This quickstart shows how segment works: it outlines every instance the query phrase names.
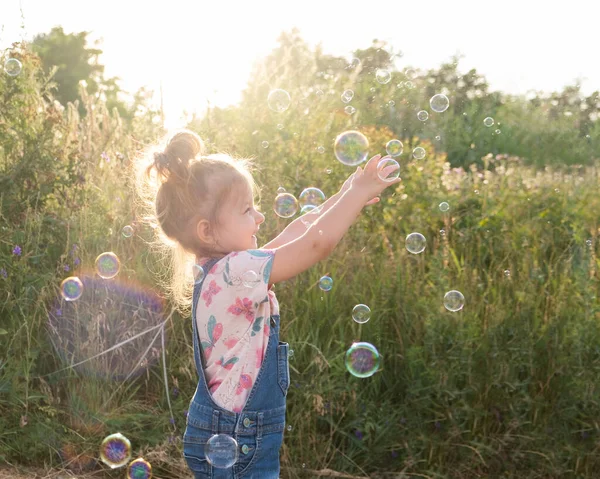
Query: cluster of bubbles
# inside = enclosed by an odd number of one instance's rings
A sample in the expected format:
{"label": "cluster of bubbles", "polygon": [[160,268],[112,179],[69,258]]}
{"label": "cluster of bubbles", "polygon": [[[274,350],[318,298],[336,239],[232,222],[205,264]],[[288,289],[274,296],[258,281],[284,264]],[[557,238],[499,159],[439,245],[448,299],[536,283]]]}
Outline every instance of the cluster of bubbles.
{"label": "cluster of bubbles", "polygon": [[101,461],[106,465],[112,469],[116,469],[124,466],[129,463],[127,470],[127,478],[132,479],[150,479],[152,476],[152,468],[149,462],[140,457],[130,462],[131,456],[131,443],[125,436],[120,433],[116,433],[108,436],[102,441],[99,453]]}
{"label": "cluster of bubbles", "polygon": [[[104,279],[109,279],[113,278],[119,273],[120,267],[120,261],[117,255],[112,252],[106,252],[101,254],[96,258],[95,265],[97,274]],[[79,299],[83,293],[83,283],[77,276],[72,276],[63,280],[60,287],[60,291],[63,298],[67,301],[75,301]]]}

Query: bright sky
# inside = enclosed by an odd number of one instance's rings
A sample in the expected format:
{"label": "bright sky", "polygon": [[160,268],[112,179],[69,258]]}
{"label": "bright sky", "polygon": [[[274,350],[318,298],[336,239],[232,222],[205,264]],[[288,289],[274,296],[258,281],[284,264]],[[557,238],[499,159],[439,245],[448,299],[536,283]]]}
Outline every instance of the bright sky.
{"label": "bright sky", "polygon": [[[513,93],[525,93],[529,90],[556,91],[580,78],[585,94],[600,89],[597,28],[600,17],[600,4],[592,0],[571,0],[558,3],[538,0],[505,0],[498,2],[475,0],[436,0],[404,2],[400,0],[380,0],[373,2],[326,0],[251,0],[209,1],[171,0],[162,3],[134,0],[104,0],[100,2],[85,0],[0,0],[0,49],[22,39],[31,40],[35,34],[49,32],[53,26],[61,25],[67,34],[90,30],[88,47],[93,47],[96,39],[102,39],[100,63],[104,64],[106,76],[120,76],[122,89],[132,92],[144,84],[155,91],[157,105],[162,80],[167,127],[183,127],[182,112],[202,111],[209,98],[214,105],[224,106],[238,102],[247,83],[253,61],[266,55],[277,46],[276,40],[280,33],[297,27],[303,39],[313,47],[321,42],[325,53],[347,56],[355,49],[369,47],[374,38],[387,40],[395,50],[405,53],[398,67],[435,68],[458,52],[463,56],[458,69],[464,72],[473,67],[486,77],[492,89]],[[23,10],[25,30],[21,28],[20,4]]]}

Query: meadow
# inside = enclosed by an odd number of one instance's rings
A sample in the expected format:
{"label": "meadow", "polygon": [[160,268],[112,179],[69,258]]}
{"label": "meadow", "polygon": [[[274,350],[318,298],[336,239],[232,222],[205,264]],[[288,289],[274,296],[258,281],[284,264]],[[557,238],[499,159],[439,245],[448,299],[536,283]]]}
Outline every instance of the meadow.
{"label": "meadow", "polygon": [[[186,125],[200,134],[212,151],[254,158],[265,218],[258,244],[267,243],[291,221],[277,216],[271,207],[279,186],[296,195],[311,185],[332,196],[353,170],[335,159],[332,140],[344,130],[360,130],[369,140],[371,154],[384,153],[386,142],[397,137],[405,144],[400,157],[402,182],[364,212],[330,257],[301,275],[274,287],[281,306],[282,338],[293,350],[286,430],[281,456],[283,478],[343,477],[510,478],[595,477],[600,473],[600,324],[598,239],[600,232],[600,126],[588,109],[572,107],[573,91],[527,100],[490,92],[476,72],[460,75],[454,62],[434,72],[397,71],[380,45],[356,52],[357,65],[307,51],[298,38],[290,38],[258,66],[241,105],[224,109],[214,108]],[[97,450],[104,436],[120,431],[131,440],[134,455],[148,459],[157,478],[187,478],[181,443],[188,406],[196,386],[189,315],[173,307],[162,286],[169,273],[163,258],[151,248],[157,224],[136,211],[131,173],[133,165],[163,132],[158,112],[147,108],[127,124],[98,97],[81,88],[82,105],[60,105],[52,99],[52,82],[41,72],[39,57],[20,44],[9,53],[24,64],[18,76],[0,76],[0,463],[61,469],[109,477],[123,477],[123,470],[110,470],[98,461]],[[351,377],[344,365],[344,353],[355,340],[371,342],[383,357],[379,371],[369,378]],[[86,293],[68,309],[60,302],[60,282],[73,274],[85,279]],[[122,268],[114,280],[103,280],[93,273],[96,256],[109,250],[118,255]],[[415,116],[436,92],[446,92],[451,109],[420,122]],[[289,90],[293,104],[283,114],[270,111],[265,101],[273,87]],[[444,309],[443,296],[450,289],[464,293],[465,307],[456,313]],[[428,241],[423,254],[412,254],[405,248],[405,237],[419,231]],[[370,306],[372,317],[365,325],[352,321],[352,306],[361,303]],[[347,88],[354,89],[356,112],[347,114],[339,95]],[[375,79],[375,68],[389,68],[394,80],[383,85]],[[323,292],[317,284],[324,274],[334,279],[331,291]],[[127,339],[127,346],[76,365]],[[428,152],[420,161],[410,155],[418,145]],[[495,118],[494,129],[482,124],[487,116]],[[131,236],[121,234],[125,225],[134,228]],[[451,205],[448,212],[439,211],[443,200]],[[152,333],[134,337],[152,327]]]}

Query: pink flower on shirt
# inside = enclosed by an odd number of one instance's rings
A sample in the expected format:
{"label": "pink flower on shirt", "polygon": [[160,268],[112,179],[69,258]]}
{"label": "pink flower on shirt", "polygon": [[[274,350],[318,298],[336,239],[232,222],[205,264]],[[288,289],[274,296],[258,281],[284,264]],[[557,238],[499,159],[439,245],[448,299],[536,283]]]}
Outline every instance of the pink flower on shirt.
{"label": "pink flower on shirt", "polygon": [[234,336],[231,336],[229,337],[223,341],[224,344],[228,349],[232,349],[239,340],[238,338]]}
{"label": "pink flower on shirt", "polygon": [[254,320],[254,312],[253,305],[252,301],[248,298],[241,299],[237,296],[235,304],[230,305],[227,311],[233,314],[238,316],[243,314],[250,323]]}
{"label": "pink flower on shirt", "polygon": [[202,297],[205,301],[205,304],[208,308],[212,302],[213,296],[214,296],[219,293],[222,289],[220,286],[218,286],[215,280],[212,280],[209,285],[207,290],[206,290],[202,293]]}

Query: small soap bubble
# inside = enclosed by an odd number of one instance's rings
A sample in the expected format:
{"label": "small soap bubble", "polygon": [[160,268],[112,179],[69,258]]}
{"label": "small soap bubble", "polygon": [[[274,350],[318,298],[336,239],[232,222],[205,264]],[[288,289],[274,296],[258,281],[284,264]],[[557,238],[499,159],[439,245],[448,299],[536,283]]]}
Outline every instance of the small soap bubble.
{"label": "small soap bubble", "polygon": [[344,103],[348,103],[353,99],[354,95],[354,94],[353,90],[347,89],[342,93],[341,98]]}
{"label": "small soap bubble", "polygon": [[443,94],[435,94],[430,100],[430,105],[432,110],[439,113],[443,112],[447,110],[449,106],[449,100],[447,96]]}
{"label": "small soap bubble", "polygon": [[287,431],[292,431],[293,428],[292,425],[287,425]]}
{"label": "small soap bubble", "polygon": [[131,457],[131,445],[128,439],[120,433],[108,435],[102,442],[100,448],[100,459],[108,466],[113,469],[121,467],[128,463]]}
{"label": "small soap bubble", "polygon": [[284,127],[284,125],[280,123],[278,125],[277,123],[277,128],[278,130],[282,130]]}
{"label": "small soap bubble", "polygon": [[281,193],[276,196],[274,203],[274,210],[277,215],[283,218],[288,218],[293,216],[297,213],[299,206],[298,201],[293,194],[287,193]]}
{"label": "small soap bubble", "polygon": [[283,193],[286,192],[285,188],[281,186],[277,188],[277,194]]}
{"label": "small soap bubble", "polygon": [[[399,163],[395,160],[391,158],[384,158],[379,161],[377,168],[378,176],[381,179],[385,181],[392,181],[398,178],[400,171],[400,167]],[[386,174],[385,170],[392,170],[387,173]]]}
{"label": "small soap bubble", "polygon": [[[317,209],[317,213],[319,211],[317,208],[317,206],[309,204],[305,204],[300,210],[300,214],[303,215]],[[310,223],[311,222],[307,223],[310,224]]]}
{"label": "small soap bubble", "polygon": [[405,88],[408,89],[412,89],[414,85],[413,82],[409,81],[406,81],[404,84]]}
{"label": "small soap bubble", "polygon": [[416,147],[413,151],[413,157],[418,160],[422,159],[426,156],[426,152],[424,148],[420,147]]}
{"label": "small soap bubble", "polygon": [[480,193],[478,189],[475,189],[474,192],[474,194],[479,195]]}
{"label": "small soap bubble", "polygon": [[83,282],[77,277],[73,276],[67,278],[62,281],[60,289],[62,297],[67,301],[74,301],[80,298],[83,292]]}
{"label": "small soap bubble", "polygon": [[365,161],[368,155],[369,143],[365,135],[355,130],[350,130],[337,135],[334,145],[334,153],[337,159],[346,166],[355,166]]}
{"label": "small soap bubble", "polygon": [[127,238],[131,237],[132,236],[134,231],[132,226],[128,225],[127,225],[123,227],[122,231],[122,235]]}
{"label": "small soap bubble", "polygon": [[288,358],[292,359],[294,356],[294,351],[293,349],[289,349],[288,352]]}
{"label": "small soap bubble", "polygon": [[372,376],[379,368],[380,362],[380,356],[378,351],[372,344],[365,342],[354,342],[347,351],[345,357],[345,364],[348,371],[355,377],[364,378]]}
{"label": "small soap bubble", "polygon": [[142,458],[137,458],[129,464],[127,474],[127,479],[150,479],[152,476],[152,468],[149,462]]}
{"label": "small soap bubble", "polygon": [[387,142],[386,146],[386,150],[387,154],[393,157],[396,157],[402,154],[403,150],[403,143],[399,140],[395,139]]}
{"label": "small soap bubble", "polygon": [[298,199],[299,204],[302,208],[307,205],[318,206],[324,202],[327,196],[318,188],[314,187],[308,187],[303,190],[300,195]]}
{"label": "small soap bubble", "polygon": [[112,252],[106,252],[101,254],[97,257],[95,262],[96,270],[99,276],[104,279],[111,279],[117,275],[120,269],[120,261],[116,254]]}
{"label": "small soap bubble", "polygon": [[242,282],[244,286],[248,288],[252,288],[256,287],[259,283],[259,278],[257,273],[253,270],[247,270],[249,271],[245,271],[242,275]]}
{"label": "small soap bubble", "polygon": [[589,247],[593,246],[591,245],[593,244],[591,239],[587,239],[589,240],[586,240],[586,245]]}
{"label": "small soap bubble", "polygon": [[371,87],[370,90],[371,93],[375,93],[376,92],[376,88],[375,87]]}
{"label": "small soap bubble", "polygon": [[483,121],[483,122],[486,127],[490,127],[494,125],[494,119],[491,117],[486,117]]}
{"label": "small soap bubble", "polygon": [[332,169],[330,168],[328,168],[324,171],[326,171],[326,174],[330,174],[332,173]]}
{"label": "small soap bubble", "polygon": [[394,100],[390,100],[389,102],[388,100],[388,106],[392,107],[395,106],[395,102]]}
{"label": "small soap bubble", "polygon": [[267,148],[269,147],[269,142],[267,141],[262,141],[261,146],[266,149]]}
{"label": "small soap bubble", "polygon": [[442,237],[445,236],[446,232],[444,229],[441,229],[439,232]]}
{"label": "small soap bubble", "polygon": [[193,267],[193,272],[194,280],[196,284],[201,282],[203,279],[205,275],[204,269],[198,264],[194,264]]}
{"label": "small soap bubble", "polygon": [[224,469],[232,467],[238,461],[238,442],[232,437],[225,434],[214,434],[207,442],[205,446],[205,454],[207,462],[215,468]]}
{"label": "small soap bubble", "polygon": [[345,113],[346,113],[349,115],[351,115],[355,113],[356,112],[356,108],[350,105],[347,105],[344,109]]}
{"label": "small soap bubble", "polygon": [[333,281],[331,277],[325,275],[320,278],[319,283],[319,288],[323,291],[329,291],[331,290],[333,285]]}
{"label": "small soap bubble", "polygon": [[417,254],[421,253],[425,250],[426,246],[426,239],[421,233],[415,232],[410,234],[406,237],[405,244],[406,248],[410,253]]}
{"label": "small soap bubble", "polygon": [[509,277],[511,276],[511,273],[509,269],[505,269],[507,270],[504,270],[504,276],[508,278]]}
{"label": "small soap bubble", "polygon": [[501,130],[500,129],[496,129],[495,132],[496,136],[497,135],[501,134]]}
{"label": "small soap bubble", "polygon": [[441,136],[438,135],[434,138],[438,141],[442,140],[441,139]]}
{"label": "small soap bubble", "polygon": [[445,202],[441,202],[439,205],[439,207],[440,211],[445,212],[447,212],[450,208],[450,207],[449,203]]}
{"label": "small soap bubble", "polygon": [[404,71],[406,77],[411,80],[415,79],[415,78],[417,74],[416,70],[412,69],[413,68],[409,68]]}
{"label": "small soap bubble", "polygon": [[417,115],[418,120],[423,121],[423,122],[427,120],[429,116],[427,111],[423,110],[422,110],[418,112]]}
{"label": "small soap bubble", "polygon": [[291,102],[291,98],[288,92],[282,89],[273,89],[269,94],[267,100],[268,105],[271,110],[280,113],[288,109]]}
{"label": "small soap bubble", "polygon": [[363,324],[369,321],[371,314],[370,308],[366,305],[362,304],[358,304],[353,308],[352,313],[352,317],[354,321],[360,324]]}
{"label": "small soap bubble", "polygon": [[323,154],[325,153],[325,148],[322,146],[318,146],[317,149],[318,153]]}
{"label": "small soap bubble", "polygon": [[20,74],[22,70],[22,64],[18,59],[14,58],[10,58],[5,62],[4,67],[4,69],[7,74],[12,77],[16,76]]}
{"label": "small soap bubble", "polygon": [[385,84],[389,83],[391,79],[391,75],[389,71],[384,69],[377,69],[376,74],[376,80],[381,84]]}
{"label": "small soap bubble", "polygon": [[451,290],[446,293],[444,297],[444,301],[443,302],[446,309],[452,312],[456,312],[461,310],[464,306],[465,299],[462,293],[456,290]]}

